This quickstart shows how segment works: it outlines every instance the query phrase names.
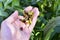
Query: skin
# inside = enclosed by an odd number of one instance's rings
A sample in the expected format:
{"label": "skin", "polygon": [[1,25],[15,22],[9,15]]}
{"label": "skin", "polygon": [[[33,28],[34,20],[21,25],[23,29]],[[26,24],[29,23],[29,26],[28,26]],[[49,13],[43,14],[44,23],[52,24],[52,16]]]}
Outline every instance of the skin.
{"label": "skin", "polygon": [[[30,6],[29,6],[24,9],[28,14],[29,11],[33,11],[34,12],[32,21],[31,25],[27,26],[27,24],[26,24],[21,21],[20,20],[20,19],[24,19],[24,17],[23,16],[19,16],[18,13],[18,11],[16,11],[13,13],[11,14],[13,15],[11,15],[1,23],[1,39],[4,40],[29,40],[30,36],[35,25],[37,20],[38,14],[39,16],[39,12],[38,8],[34,7],[36,8],[34,8]],[[29,10],[28,11],[28,9],[29,9]]]}

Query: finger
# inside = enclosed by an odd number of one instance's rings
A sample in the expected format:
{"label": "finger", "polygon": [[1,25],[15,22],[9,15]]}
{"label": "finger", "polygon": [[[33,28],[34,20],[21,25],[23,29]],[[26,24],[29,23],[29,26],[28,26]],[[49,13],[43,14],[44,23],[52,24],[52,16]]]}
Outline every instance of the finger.
{"label": "finger", "polygon": [[[22,16],[17,17],[22,20],[26,19]],[[25,23],[26,27],[28,27],[30,25],[27,23]]]}
{"label": "finger", "polygon": [[33,18],[36,17],[38,17],[39,13],[39,11],[37,7],[36,7],[31,11],[33,11],[34,15],[33,13]]}
{"label": "finger", "polygon": [[25,24],[19,20],[17,19],[15,22],[16,28],[20,29],[22,26],[23,30],[25,28]]}
{"label": "finger", "polygon": [[31,11],[33,7],[31,6],[29,6],[27,7],[23,10],[27,13]]}
{"label": "finger", "polygon": [[7,18],[6,21],[10,23],[14,22],[18,17],[18,11],[15,11],[12,15]]}
{"label": "finger", "polygon": [[22,16],[18,16],[18,19],[24,20],[25,18]]}
{"label": "finger", "polygon": [[35,8],[32,10],[34,13],[31,25],[29,27],[30,32],[32,32],[33,29],[36,23],[38,15],[39,15],[39,11],[38,8]]}

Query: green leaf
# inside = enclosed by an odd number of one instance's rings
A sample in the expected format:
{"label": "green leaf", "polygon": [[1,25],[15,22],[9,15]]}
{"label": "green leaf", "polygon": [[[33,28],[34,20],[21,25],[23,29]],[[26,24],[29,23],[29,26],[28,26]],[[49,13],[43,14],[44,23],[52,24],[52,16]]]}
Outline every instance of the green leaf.
{"label": "green leaf", "polygon": [[4,9],[6,9],[8,5],[9,4],[13,1],[11,0],[3,0],[4,5]]}
{"label": "green leaf", "polygon": [[44,29],[44,40],[49,40],[50,38],[51,33],[55,31],[54,30],[56,23],[55,25],[56,21],[54,17],[53,19],[50,20]]}
{"label": "green leaf", "polygon": [[13,0],[12,3],[13,8],[15,6],[19,6],[20,4],[19,5],[19,0]]}
{"label": "green leaf", "polygon": [[2,2],[0,2],[0,8],[2,8]]}
{"label": "green leaf", "polygon": [[54,31],[52,27],[48,32],[44,39],[45,40],[49,40],[50,38],[51,33]]}
{"label": "green leaf", "polygon": [[54,18],[50,20],[44,29],[44,40],[49,40],[51,36],[51,34],[53,34],[55,32],[60,33],[59,29],[60,31],[60,16],[55,18]]}
{"label": "green leaf", "polygon": [[0,16],[5,17],[9,16],[7,15],[9,14],[5,12],[0,10]]}

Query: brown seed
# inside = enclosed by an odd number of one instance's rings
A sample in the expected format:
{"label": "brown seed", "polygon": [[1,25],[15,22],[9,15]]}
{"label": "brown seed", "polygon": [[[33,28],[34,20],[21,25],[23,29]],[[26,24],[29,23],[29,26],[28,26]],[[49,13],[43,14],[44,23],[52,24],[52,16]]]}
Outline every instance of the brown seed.
{"label": "brown seed", "polygon": [[24,28],[20,27],[20,30],[23,31],[23,29]]}

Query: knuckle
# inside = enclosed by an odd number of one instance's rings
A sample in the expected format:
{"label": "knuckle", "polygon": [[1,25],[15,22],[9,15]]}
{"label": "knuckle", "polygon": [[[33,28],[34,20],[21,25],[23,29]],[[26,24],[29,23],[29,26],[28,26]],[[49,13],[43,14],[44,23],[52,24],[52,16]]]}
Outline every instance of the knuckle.
{"label": "knuckle", "polygon": [[27,12],[31,11],[33,7],[31,6],[29,6],[23,10],[26,12]]}
{"label": "knuckle", "polygon": [[38,10],[37,6],[36,8],[35,6],[35,10]]}

